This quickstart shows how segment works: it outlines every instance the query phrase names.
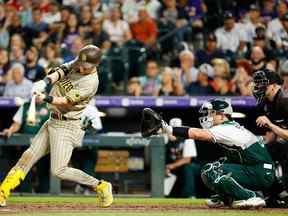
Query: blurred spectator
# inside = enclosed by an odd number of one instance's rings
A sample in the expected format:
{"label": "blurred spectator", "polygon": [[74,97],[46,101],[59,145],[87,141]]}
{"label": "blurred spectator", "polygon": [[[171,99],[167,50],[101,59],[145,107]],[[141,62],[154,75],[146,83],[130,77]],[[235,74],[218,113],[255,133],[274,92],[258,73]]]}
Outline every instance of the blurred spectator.
{"label": "blurred spectator", "polygon": [[242,96],[252,96],[253,79],[251,75],[252,75],[252,71],[253,72],[251,63],[247,60],[245,59],[241,59],[236,62],[236,72],[232,80],[233,83],[234,81],[234,93],[235,93]]}
{"label": "blurred spectator", "polygon": [[49,24],[49,25],[54,23],[59,22],[61,21],[61,17],[60,8],[58,3],[54,1],[51,1],[49,5],[49,10],[47,14],[46,12],[44,18],[43,16],[43,21],[48,24]]}
{"label": "blurred spectator", "polygon": [[146,65],[146,68],[145,75],[140,77],[139,78],[140,83],[143,95],[157,95],[158,92],[161,86],[161,80],[159,74],[159,70],[157,62],[153,60],[149,60]]}
{"label": "blurred spectator", "polygon": [[221,50],[217,48],[217,38],[214,33],[212,33],[208,34],[208,35],[205,49],[199,50],[196,53],[196,59],[197,65],[200,65],[204,63],[211,64],[212,60],[215,58],[224,58],[224,54]]}
{"label": "blurred spectator", "polygon": [[24,49],[18,46],[14,46],[12,47],[11,47],[9,59],[11,64],[15,63],[19,63],[24,64],[25,62],[25,60]]}
{"label": "blurred spectator", "polygon": [[283,79],[283,83],[282,88],[285,93],[288,93],[288,60],[287,60],[281,65],[280,72],[281,78]]}
{"label": "blurred spectator", "polygon": [[9,27],[11,18],[7,16],[6,11],[5,13],[5,8],[3,4],[0,4],[0,48],[7,48],[9,44],[9,37],[10,37],[9,33],[7,29]]}
{"label": "blurred spectator", "polygon": [[[19,34],[23,36],[23,37],[28,36],[25,33],[25,31],[23,27],[22,26],[21,19],[20,15],[15,14],[11,19],[8,29],[9,33],[11,34],[9,35]],[[29,41],[28,39],[27,42]]]}
{"label": "blurred spectator", "polygon": [[11,36],[10,43],[10,49],[13,49],[14,47],[18,47],[22,49],[24,49],[26,47],[24,39],[20,34],[14,34]]}
{"label": "blurred spectator", "polygon": [[213,78],[215,78],[211,81],[211,85],[213,89],[213,90],[216,94],[217,95],[233,95],[232,88],[233,86],[231,82],[230,81],[230,69],[229,65],[227,61],[223,59],[215,59],[212,61],[214,70],[214,74]]}
{"label": "blurred spectator", "polygon": [[132,38],[131,31],[130,33],[130,28],[127,22],[121,19],[121,16],[119,8],[115,7],[114,7],[110,9],[110,15],[109,19],[104,21],[103,26],[103,30],[107,32],[110,37],[111,42],[112,42],[118,45],[121,45]]}
{"label": "blurred spectator", "polygon": [[161,5],[159,1],[160,0],[140,0],[139,5],[140,6],[146,8],[146,9],[148,13],[151,18],[157,20],[159,16],[159,12]]}
{"label": "blurred spectator", "polygon": [[194,67],[194,55],[192,52],[188,50],[183,50],[179,55],[180,63],[181,69],[180,67],[181,79],[182,83],[185,89],[193,82],[197,81],[198,69]]}
{"label": "blurred spectator", "polygon": [[281,21],[281,18],[288,12],[287,3],[286,4],[285,0],[281,0],[278,2],[277,9],[278,17],[274,19],[268,23],[267,31],[267,35],[269,39],[271,39],[277,35],[283,28]]}
{"label": "blurred spectator", "polygon": [[32,21],[32,1],[28,0],[25,0],[21,2],[22,6],[22,10],[20,11],[21,21],[22,26],[28,26]]}
{"label": "blurred spectator", "polygon": [[90,6],[88,5],[84,5],[81,7],[80,14],[79,31],[80,35],[83,36],[88,32],[90,31],[91,27],[91,21],[93,17]]}
{"label": "blurred spectator", "polygon": [[176,0],[164,0],[163,2],[164,4],[160,12],[160,17],[166,21],[166,22],[170,22],[174,24],[176,26],[180,28],[181,27],[188,23],[187,22],[186,17],[187,19],[187,15],[185,12],[182,8],[178,8],[177,5]]}
{"label": "blurred spectator", "polygon": [[44,23],[42,15],[40,8],[34,7],[32,13],[32,22],[28,24],[28,28],[30,28],[32,32],[31,31],[32,35],[30,36],[34,37],[38,37],[40,33],[45,32],[48,30],[48,25],[45,21]]}
{"label": "blurred spectator", "polygon": [[214,91],[211,85],[210,84],[209,77],[211,78],[213,75],[213,68],[211,65],[207,64],[203,64],[201,65],[200,65],[198,74],[197,75],[197,81],[194,83],[192,83],[185,89],[187,94],[190,95],[210,95],[214,93]]}
{"label": "blurred spectator", "polygon": [[123,19],[129,23],[137,22],[138,20],[138,15],[139,1],[135,0],[125,0],[122,5],[121,10],[123,15]]}
{"label": "blurred spectator", "polygon": [[252,63],[253,72],[257,71],[258,70],[264,69],[266,66],[265,54],[264,53],[262,48],[257,46],[254,46],[252,49],[250,57],[250,59]]}
{"label": "blurred spectator", "polygon": [[78,35],[79,37],[78,26],[78,22],[77,15],[75,13],[71,13],[65,27],[63,34],[63,41],[67,48],[70,49],[72,44],[72,42]]}
{"label": "blurred spectator", "polygon": [[249,13],[248,14],[249,18],[247,22],[244,25],[244,29],[246,33],[247,37],[247,41],[251,43],[253,42],[253,39],[255,36],[256,35],[255,30],[257,26],[261,25],[260,8],[258,6],[253,4],[254,5],[250,5]]}
{"label": "blurred spectator", "polygon": [[85,38],[88,40],[89,39],[91,39],[91,43],[105,50],[109,49],[111,46],[109,35],[103,30],[102,26],[103,22],[101,18],[99,19],[93,18],[91,21],[91,32],[89,32],[87,33]]}
{"label": "blurred spectator", "polygon": [[135,23],[131,24],[131,29],[134,40],[135,39],[143,43],[147,46],[149,46],[151,47],[155,45],[157,39],[157,35],[158,31],[157,26],[154,20],[151,19],[145,8],[140,8],[138,12],[138,14],[139,20]]}
{"label": "blurred spectator", "polygon": [[288,11],[286,14],[281,17],[281,21],[282,25],[283,28],[279,29],[276,33],[272,38],[274,42],[275,42],[278,49],[280,49],[288,54]]}
{"label": "blurred spectator", "polygon": [[[100,0],[90,0],[90,6],[92,13],[93,17],[98,19],[102,18],[101,19],[105,18],[105,16],[108,10],[108,6],[103,2]],[[124,1],[124,5],[125,3],[125,2],[128,0]]]}
{"label": "blurred spectator", "polygon": [[232,13],[227,11],[224,15],[224,25],[216,30],[215,34],[217,38],[217,43],[218,47],[224,51],[229,51],[233,53],[244,51],[245,46],[247,39],[246,35],[242,26],[243,25],[236,24]]}
{"label": "blurred spectator", "polygon": [[180,77],[178,78],[173,74],[173,70],[169,67],[165,67],[162,73],[161,74],[161,87],[158,92],[157,95],[160,96],[179,96],[184,95],[184,92]]}
{"label": "blurred spectator", "polygon": [[46,74],[44,68],[38,64],[39,54],[37,48],[32,46],[26,51],[26,55],[25,72],[25,77],[34,82],[38,81],[44,78]]}
{"label": "blurred spectator", "polygon": [[0,4],[0,21],[1,27],[5,22],[6,16],[5,5],[1,3]]}
{"label": "blurred spectator", "polygon": [[32,82],[24,77],[24,74],[25,70],[22,64],[16,63],[14,64],[13,64],[10,70],[11,70],[12,80],[7,82],[6,87],[5,85],[4,95],[2,96],[9,97],[19,97],[23,99],[27,99],[31,96]]}
{"label": "blurred spectator", "polygon": [[46,73],[48,72],[47,69],[53,67],[54,67],[63,63],[63,59],[60,57],[59,53],[59,49],[56,44],[52,43],[48,43],[44,48],[43,56],[41,57],[40,58],[38,62],[40,66],[44,68]]}
{"label": "blurred spectator", "polygon": [[140,86],[140,81],[137,77],[133,77],[128,81],[127,92],[128,90],[128,95],[133,96],[140,96],[142,92],[141,85]]}
{"label": "blurred spectator", "polygon": [[[169,140],[166,146],[166,176],[173,174],[177,176],[176,182],[169,196],[172,197],[195,198],[197,194],[197,188],[196,183],[200,176],[200,166],[197,162],[197,152],[196,148],[195,141],[191,139],[183,139],[176,137],[172,135],[169,135]],[[182,127],[182,120],[178,118],[173,118],[169,120],[169,125],[176,127]]]}
{"label": "blurred spectator", "polygon": [[263,21],[265,25],[273,19],[277,17],[277,14],[274,9],[275,9],[275,2],[276,4],[275,0],[264,0],[263,3],[264,5],[261,11],[261,16]]}
{"label": "blurred spectator", "polygon": [[248,53],[251,52],[251,48],[255,47],[256,46],[261,47],[267,59],[270,59],[275,57],[276,55],[276,50],[271,48],[271,44],[269,40],[266,35],[266,31],[265,26],[261,25],[257,27],[256,26],[255,32],[256,34],[254,38],[253,37],[253,42],[251,47],[250,48],[249,52],[246,53],[249,55],[246,56],[250,56]]}
{"label": "blurred spectator", "polygon": [[266,68],[274,72],[278,72],[279,66],[279,60],[276,58],[272,58],[268,60],[266,64]]}
{"label": "blurred spectator", "polygon": [[176,34],[179,41],[183,41],[184,39],[184,35],[187,30],[187,28],[181,28],[188,24],[187,18],[188,19],[187,15],[183,8],[181,8],[177,7],[176,0],[164,0],[163,2],[164,4],[160,11],[160,13],[161,21],[164,23],[172,23],[175,27],[179,29]]}
{"label": "blurred spectator", "polygon": [[9,60],[8,51],[5,49],[0,49],[0,83],[2,83],[6,82],[7,78],[7,74],[9,67]]}

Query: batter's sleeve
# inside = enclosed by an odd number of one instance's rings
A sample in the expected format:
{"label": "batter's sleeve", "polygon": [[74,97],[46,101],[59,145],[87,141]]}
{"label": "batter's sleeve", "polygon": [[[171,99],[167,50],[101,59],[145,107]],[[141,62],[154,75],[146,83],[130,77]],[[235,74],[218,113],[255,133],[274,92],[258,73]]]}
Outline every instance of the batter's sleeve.
{"label": "batter's sleeve", "polygon": [[70,90],[66,95],[67,100],[71,103],[73,104],[77,104],[82,101],[87,99],[95,95],[97,90],[98,84],[99,83],[92,80],[88,80],[88,79],[79,84],[78,86]]}

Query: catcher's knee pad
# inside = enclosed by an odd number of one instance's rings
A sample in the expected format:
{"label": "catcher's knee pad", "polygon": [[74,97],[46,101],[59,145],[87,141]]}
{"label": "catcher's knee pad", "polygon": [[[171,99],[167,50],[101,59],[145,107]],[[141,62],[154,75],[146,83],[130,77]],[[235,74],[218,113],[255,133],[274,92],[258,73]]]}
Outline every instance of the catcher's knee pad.
{"label": "catcher's knee pad", "polygon": [[213,190],[215,190],[215,180],[220,178],[223,174],[223,168],[222,164],[218,162],[213,162],[215,163],[209,163],[203,166],[203,167],[201,170],[201,177],[205,185],[209,188]]}

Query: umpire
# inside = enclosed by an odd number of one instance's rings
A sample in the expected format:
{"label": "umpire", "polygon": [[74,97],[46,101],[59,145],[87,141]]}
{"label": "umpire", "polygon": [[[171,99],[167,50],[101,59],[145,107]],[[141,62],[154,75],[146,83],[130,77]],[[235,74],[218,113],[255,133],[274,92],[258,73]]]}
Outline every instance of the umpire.
{"label": "umpire", "polygon": [[[288,196],[287,192],[288,186],[288,93],[284,91],[282,87],[283,81],[280,76],[276,73],[266,69],[255,72],[253,77],[254,85],[253,94],[257,101],[257,105],[263,110],[265,114],[257,118],[256,122],[258,126],[267,128],[269,131],[268,133],[270,138],[269,143],[267,147],[272,156],[274,160],[279,162],[281,164],[283,175],[279,182],[275,182],[271,191],[274,191],[276,196],[271,199],[271,206],[278,205],[280,200],[286,199],[286,204],[287,206]],[[281,68],[281,74],[288,72],[288,62],[285,62]]]}

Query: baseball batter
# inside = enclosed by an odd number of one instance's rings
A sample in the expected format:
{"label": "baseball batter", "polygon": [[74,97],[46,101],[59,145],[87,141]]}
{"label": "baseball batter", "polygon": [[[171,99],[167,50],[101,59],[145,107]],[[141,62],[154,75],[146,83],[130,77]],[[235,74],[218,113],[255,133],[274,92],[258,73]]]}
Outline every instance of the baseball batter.
{"label": "baseball batter", "polygon": [[[97,192],[97,199],[101,207],[108,207],[113,203],[112,184],[102,180],[100,181],[80,170],[68,167],[69,162],[74,148],[81,146],[85,131],[81,129],[81,123],[80,119],[83,111],[96,92],[98,87],[98,78],[96,66],[99,64],[101,57],[101,50],[97,47],[92,45],[88,45],[81,49],[78,57],[72,61],[54,68],[51,73],[42,80],[35,83],[32,90],[33,94],[36,94],[38,100],[47,102],[51,111],[51,115],[48,121],[42,127],[33,140],[30,147],[25,151],[15,166],[9,172],[0,187],[0,206],[6,206],[6,200],[9,196],[11,191],[19,185],[31,168],[41,157],[50,152],[51,158],[51,170],[52,174],[63,180],[69,180],[92,187]],[[52,86],[49,96],[44,93],[48,86]]]}

